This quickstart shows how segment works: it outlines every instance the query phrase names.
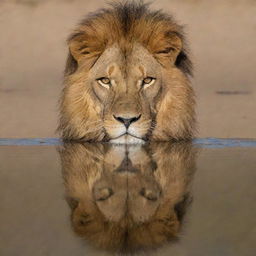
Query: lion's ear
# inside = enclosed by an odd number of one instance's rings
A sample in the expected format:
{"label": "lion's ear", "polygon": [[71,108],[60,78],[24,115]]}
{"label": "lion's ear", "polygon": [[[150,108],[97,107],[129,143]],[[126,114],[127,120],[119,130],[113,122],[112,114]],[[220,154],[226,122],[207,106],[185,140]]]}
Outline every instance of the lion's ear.
{"label": "lion's ear", "polygon": [[154,53],[156,57],[157,58],[164,61],[165,60],[167,60],[173,64],[175,64],[177,58],[182,49],[183,43],[182,45],[182,40],[178,34],[172,32],[168,32],[163,39],[159,41],[157,47],[154,51]]}
{"label": "lion's ear", "polygon": [[69,50],[71,57],[74,59],[77,64],[77,68],[81,64],[82,64],[84,68],[88,68],[89,69],[94,65],[96,61],[102,53],[104,49],[105,45],[102,42],[98,41],[96,37],[85,33],[86,32],[82,32],[75,35],[73,35],[68,41]]}
{"label": "lion's ear", "polygon": [[69,51],[68,56],[66,61],[65,74],[67,76],[73,74],[77,69],[79,64],[85,55],[85,38],[80,34],[75,34],[77,35],[73,35],[68,39],[68,43]]}
{"label": "lion's ear", "polygon": [[77,34],[79,35],[74,36],[70,39],[68,43],[69,47],[70,53],[77,62],[79,63],[85,56],[89,54],[89,50],[87,48],[85,35],[81,34]]}

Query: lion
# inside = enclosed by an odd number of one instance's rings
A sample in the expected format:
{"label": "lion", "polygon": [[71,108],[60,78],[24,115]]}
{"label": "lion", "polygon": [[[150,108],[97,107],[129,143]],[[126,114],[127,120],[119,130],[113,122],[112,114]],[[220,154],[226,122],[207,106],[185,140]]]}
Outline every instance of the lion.
{"label": "lion", "polygon": [[195,159],[197,150],[188,142],[156,144],[119,145],[107,143],[67,143],[59,150],[61,158],[63,178],[66,189],[66,199],[71,209],[71,221],[74,232],[95,247],[112,252],[134,252],[154,250],[169,242],[178,240],[182,225],[184,215],[192,197],[190,194],[191,182],[196,166]]}
{"label": "lion", "polygon": [[127,143],[143,143],[147,141],[189,140],[194,137],[195,125],[195,106],[194,93],[191,86],[192,66],[187,45],[183,31],[183,27],[177,24],[172,17],[160,11],[151,11],[148,5],[141,2],[129,1],[125,2],[113,2],[109,8],[102,9],[85,18],[69,37],[68,42],[69,52],[65,72],[64,87],[61,98],[59,130],[64,140],[76,140],[100,142]]}

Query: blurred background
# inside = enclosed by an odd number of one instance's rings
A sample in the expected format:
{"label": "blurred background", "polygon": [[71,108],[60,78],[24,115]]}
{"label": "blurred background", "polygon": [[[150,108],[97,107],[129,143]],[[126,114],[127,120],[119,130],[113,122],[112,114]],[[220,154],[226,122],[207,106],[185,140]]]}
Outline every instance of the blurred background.
{"label": "blurred background", "polygon": [[[99,0],[0,0],[0,137],[9,138],[57,137],[56,130],[58,118],[58,100],[62,85],[62,76],[67,53],[66,38],[81,18],[88,13],[106,5],[107,1]],[[185,25],[192,52],[195,69],[195,76],[193,84],[197,97],[197,112],[199,127],[198,137],[243,138],[256,138],[256,98],[255,91],[256,69],[256,0],[217,0],[213,1],[203,0],[156,0],[151,3],[153,8],[160,9],[173,14],[178,22]]]}

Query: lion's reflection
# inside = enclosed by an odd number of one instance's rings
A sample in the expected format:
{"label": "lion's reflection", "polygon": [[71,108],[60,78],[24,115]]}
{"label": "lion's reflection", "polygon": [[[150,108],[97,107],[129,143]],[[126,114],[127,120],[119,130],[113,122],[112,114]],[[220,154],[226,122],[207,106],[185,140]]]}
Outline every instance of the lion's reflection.
{"label": "lion's reflection", "polygon": [[80,236],[91,242],[98,247],[113,251],[136,251],[142,249],[155,249],[167,241],[176,240],[180,230],[183,216],[189,201],[190,182],[195,169],[195,150],[190,143],[154,143],[147,146],[99,144],[65,144],[60,150],[62,164],[63,176],[65,181],[67,201],[72,209],[71,220],[74,231]]}

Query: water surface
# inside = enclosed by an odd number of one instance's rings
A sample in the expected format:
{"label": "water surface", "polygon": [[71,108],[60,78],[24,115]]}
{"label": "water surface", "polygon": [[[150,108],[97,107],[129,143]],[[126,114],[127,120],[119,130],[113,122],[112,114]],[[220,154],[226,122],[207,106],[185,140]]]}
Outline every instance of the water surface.
{"label": "water surface", "polygon": [[0,191],[2,202],[1,208],[0,255],[115,255],[119,254],[148,255],[207,255],[244,256],[255,255],[256,245],[256,208],[255,204],[256,192],[255,182],[256,178],[256,147],[237,147],[225,146],[219,147],[218,142],[196,144],[182,143],[157,143],[147,146],[112,146],[108,144],[72,144],[56,145],[0,146]]}

